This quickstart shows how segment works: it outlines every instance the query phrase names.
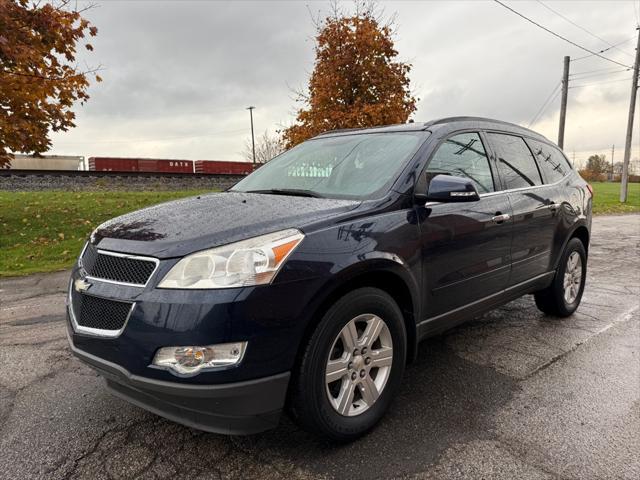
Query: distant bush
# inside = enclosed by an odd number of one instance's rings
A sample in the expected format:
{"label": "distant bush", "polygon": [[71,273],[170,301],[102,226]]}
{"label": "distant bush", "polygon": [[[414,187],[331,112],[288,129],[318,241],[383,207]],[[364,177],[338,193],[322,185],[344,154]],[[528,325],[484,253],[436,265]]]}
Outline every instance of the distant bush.
{"label": "distant bush", "polygon": [[602,182],[607,180],[607,174],[595,172],[591,170],[584,169],[579,171],[580,176],[586,181],[591,182]]}
{"label": "distant bush", "polygon": [[[609,181],[613,183],[621,183],[621,174],[615,174],[611,180],[608,174],[598,174],[586,169],[584,170],[580,170],[579,173],[584,180],[593,182],[604,181]],[[640,175],[631,174],[628,179],[630,183],[640,183]]]}

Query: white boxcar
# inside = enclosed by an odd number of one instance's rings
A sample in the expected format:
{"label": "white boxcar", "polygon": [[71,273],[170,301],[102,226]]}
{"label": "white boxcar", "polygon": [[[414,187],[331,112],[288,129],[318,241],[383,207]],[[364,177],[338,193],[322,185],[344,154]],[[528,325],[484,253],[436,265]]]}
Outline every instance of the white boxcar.
{"label": "white boxcar", "polygon": [[11,161],[10,169],[33,170],[80,170],[84,169],[84,156],[45,155],[41,157],[34,157],[30,155],[15,154],[15,158]]}

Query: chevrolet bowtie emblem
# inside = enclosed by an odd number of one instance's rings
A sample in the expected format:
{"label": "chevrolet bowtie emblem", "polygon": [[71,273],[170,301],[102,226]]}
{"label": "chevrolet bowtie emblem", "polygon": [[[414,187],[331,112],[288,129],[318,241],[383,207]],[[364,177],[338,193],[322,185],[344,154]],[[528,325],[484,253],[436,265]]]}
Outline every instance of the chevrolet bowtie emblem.
{"label": "chevrolet bowtie emblem", "polygon": [[86,281],[85,279],[79,278],[74,281],[74,287],[77,292],[82,292],[86,291],[90,288],[92,284]]}

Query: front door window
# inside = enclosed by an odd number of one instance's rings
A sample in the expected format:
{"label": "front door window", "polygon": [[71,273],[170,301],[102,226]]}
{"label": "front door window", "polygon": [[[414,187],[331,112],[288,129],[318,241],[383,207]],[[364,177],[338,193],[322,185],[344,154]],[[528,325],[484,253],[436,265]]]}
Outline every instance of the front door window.
{"label": "front door window", "polygon": [[494,184],[487,154],[478,133],[473,132],[455,135],[447,139],[438,149],[427,166],[427,179],[428,183],[435,176],[441,174],[458,176],[468,178],[474,182],[479,193],[486,193],[494,191]]}

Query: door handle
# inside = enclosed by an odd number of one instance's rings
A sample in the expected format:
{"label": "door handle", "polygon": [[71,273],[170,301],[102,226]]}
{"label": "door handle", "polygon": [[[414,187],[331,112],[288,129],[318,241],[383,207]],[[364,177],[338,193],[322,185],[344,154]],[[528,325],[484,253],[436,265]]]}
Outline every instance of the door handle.
{"label": "door handle", "polygon": [[506,221],[510,219],[512,217],[508,214],[500,214],[498,211],[496,215],[492,217],[492,221],[497,224],[501,224]]}

